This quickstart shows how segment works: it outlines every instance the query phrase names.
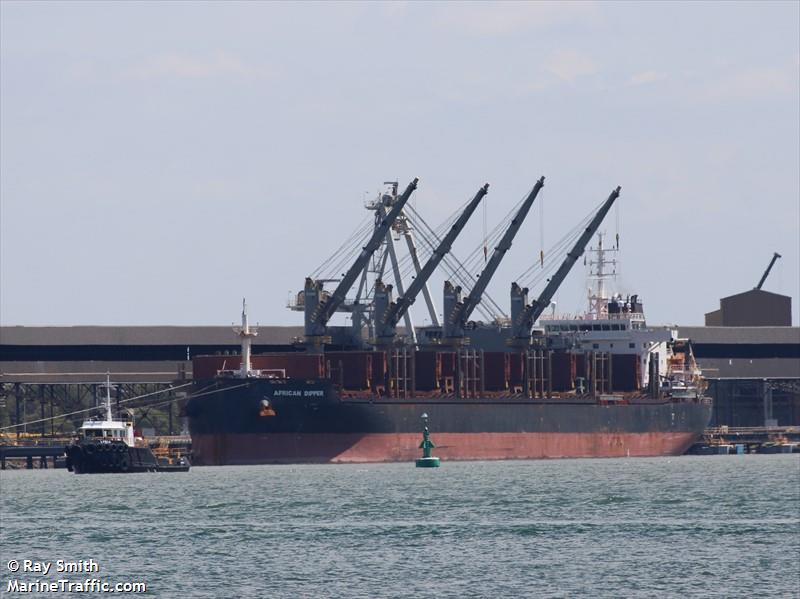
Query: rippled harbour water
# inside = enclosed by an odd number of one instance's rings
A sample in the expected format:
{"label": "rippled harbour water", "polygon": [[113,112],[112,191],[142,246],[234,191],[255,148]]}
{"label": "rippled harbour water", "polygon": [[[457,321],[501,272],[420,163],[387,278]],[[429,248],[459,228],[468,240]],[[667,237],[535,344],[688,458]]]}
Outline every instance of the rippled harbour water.
{"label": "rippled harbour water", "polygon": [[[416,469],[410,464],[221,467],[193,468],[189,473],[76,476],[63,470],[6,471],[0,474],[0,541],[3,596],[11,579],[23,582],[96,579],[112,583],[145,582],[150,597],[800,597],[800,455],[746,455],[667,458],[443,463],[438,470]],[[99,573],[54,573],[57,561],[95,560]],[[8,571],[12,560],[54,563],[49,574]]]}

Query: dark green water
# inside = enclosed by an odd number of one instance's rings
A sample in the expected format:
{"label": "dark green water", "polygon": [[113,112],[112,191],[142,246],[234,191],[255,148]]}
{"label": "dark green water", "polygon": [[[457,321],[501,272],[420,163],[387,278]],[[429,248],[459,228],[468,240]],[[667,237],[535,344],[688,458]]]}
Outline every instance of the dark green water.
{"label": "dark green water", "polygon": [[[63,471],[6,471],[0,474],[0,579],[4,596],[10,576],[21,581],[98,578],[110,582],[146,581],[149,596],[182,597],[800,597],[800,455],[752,456],[448,463],[437,470],[419,470],[408,464],[194,468],[189,474],[76,475]],[[94,560],[101,566],[96,574],[9,574],[6,563],[10,560]]]}

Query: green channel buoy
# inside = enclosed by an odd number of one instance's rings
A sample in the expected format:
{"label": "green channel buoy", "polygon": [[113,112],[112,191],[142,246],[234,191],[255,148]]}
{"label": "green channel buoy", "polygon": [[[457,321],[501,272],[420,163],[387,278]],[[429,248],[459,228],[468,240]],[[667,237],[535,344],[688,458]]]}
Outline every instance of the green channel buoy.
{"label": "green channel buoy", "polygon": [[430,434],[427,425],[427,414],[423,412],[422,419],[424,424],[423,435],[423,440],[419,446],[423,451],[423,457],[416,460],[416,468],[434,468],[440,466],[440,458],[431,456],[431,449],[435,447],[434,443],[429,438]]}

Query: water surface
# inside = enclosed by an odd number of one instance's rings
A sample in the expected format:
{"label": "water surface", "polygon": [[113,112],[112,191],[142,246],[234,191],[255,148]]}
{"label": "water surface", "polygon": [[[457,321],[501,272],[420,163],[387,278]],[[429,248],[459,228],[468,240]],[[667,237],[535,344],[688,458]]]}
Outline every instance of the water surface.
{"label": "water surface", "polygon": [[[145,581],[151,597],[662,597],[800,597],[800,455],[746,456],[443,463],[441,469],[415,469],[412,464],[219,467],[194,468],[187,474],[74,475],[65,471],[7,471],[0,473],[0,580],[4,592],[9,578],[7,560],[95,560],[102,568],[96,577],[113,582]],[[56,580],[64,575],[19,574],[18,580]],[[66,576],[79,581],[87,575]]]}

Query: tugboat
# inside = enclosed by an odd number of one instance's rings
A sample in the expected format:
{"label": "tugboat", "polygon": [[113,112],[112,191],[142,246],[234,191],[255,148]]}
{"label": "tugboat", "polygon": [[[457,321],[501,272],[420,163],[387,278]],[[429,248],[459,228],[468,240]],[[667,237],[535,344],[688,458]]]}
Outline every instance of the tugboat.
{"label": "tugboat", "polygon": [[136,446],[132,419],[115,420],[112,415],[109,378],[107,375],[105,409],[105,420],[91,419],[85,421],[79,430],[79,439],[65,447],[67,470],[77,473],[118,473],[172,471],[189,471],[189,462],[184,456],[175,462],[171,462],[167,459],[158,459],[148,446]]}

